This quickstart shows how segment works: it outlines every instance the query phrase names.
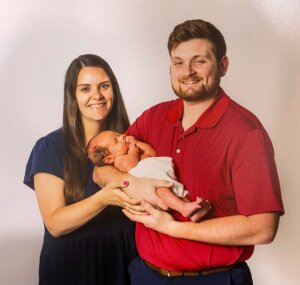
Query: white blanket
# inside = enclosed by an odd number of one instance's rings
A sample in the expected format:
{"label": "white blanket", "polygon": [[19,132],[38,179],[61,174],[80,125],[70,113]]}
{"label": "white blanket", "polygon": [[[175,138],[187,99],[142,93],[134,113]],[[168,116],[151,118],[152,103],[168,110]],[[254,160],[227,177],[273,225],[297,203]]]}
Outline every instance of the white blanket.
{"label": "white blanket", "polygon": [[172,158],[168,157],[152,157],[140,160],[136,167],[132,168],[129,173],[135,176],[140,177],[152,178],[174,182],[173,191],[178,197],[183,197],[187,196],[188,192],[184,189],[183,184],[178,182],[174,172],[174,165],[172,161]]}

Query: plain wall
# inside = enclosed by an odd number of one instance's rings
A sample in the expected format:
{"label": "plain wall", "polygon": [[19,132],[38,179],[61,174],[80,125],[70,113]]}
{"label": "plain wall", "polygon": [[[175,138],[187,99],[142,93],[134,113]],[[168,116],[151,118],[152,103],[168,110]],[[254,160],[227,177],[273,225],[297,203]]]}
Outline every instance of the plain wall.
{"label": "plain wall", "polygon": [[300,234],[299,220],[300,182],[300,135],[299,131],[300,113],[299,83],[300,73],[300,26],[299,21],[300,5],[298,0],[138,0],[93,1],[47,0],[0,1],[0,82],[1,110],[0,114],[1,154],[0,173],[1,177],[0,222],[0,285],[28,285],[37,284],[38,259],[43,235],[43,226],[33,191],[22,184],[25,167],[30,151],[38,138],[61,126],[64,74],[71,60],[81,54],[95,53],[105,58],[111,65],[117,76],[132,121],[145,109],[156,103],[175,98],[170,86],[169,73],[169,58],[166,46],[169,34],[175,25],[187,19],[201,18],[212,22],[222,31],[227,42],[230,62],[229,70],[221,85],[232,98],[256,114],[265,126],[273,142],[281,184],[286,213],[281,219],[279,230],[275,241],[270,245],[258,245],[250,262],[255,285],[297,285],[300,279],[300,248],[298,242]]}

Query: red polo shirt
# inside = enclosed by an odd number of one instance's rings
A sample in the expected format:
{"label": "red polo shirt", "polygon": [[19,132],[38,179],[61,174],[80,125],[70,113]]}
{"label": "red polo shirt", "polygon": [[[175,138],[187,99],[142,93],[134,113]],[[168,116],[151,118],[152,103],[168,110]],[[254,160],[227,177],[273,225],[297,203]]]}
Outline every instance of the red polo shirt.
{"label": "red polo shirt", "polygon": [[[229,98],[221,88],[217,101],[204,112],[193,126],[184,132],[180,119],[183,111],[183,101],[179,99],[159,104],[145,111],[128,130],[129,134],[152,145],[155,149],[158,156],[169,156],[173,158],[177,177],[189,192],[190,199],[194,200],[197,196],[209,200],[212,205],[212,209],[207,219],[241,214],[248,215],[274,211],[284,212],[281,198],[279,182],[274,157],[273,147],[267,133],[257,118],[250,112]],[[174,238],[157,232],[146,227],[138,222],[136,229],[136,241],[139,253],[142,258],[161,268],[172,270],[196,270],[227,265],[246,260],[252,255],[255,246],[223,246]],[[184,221],[187,219],[176,212],[172,212],[175,219]]]}

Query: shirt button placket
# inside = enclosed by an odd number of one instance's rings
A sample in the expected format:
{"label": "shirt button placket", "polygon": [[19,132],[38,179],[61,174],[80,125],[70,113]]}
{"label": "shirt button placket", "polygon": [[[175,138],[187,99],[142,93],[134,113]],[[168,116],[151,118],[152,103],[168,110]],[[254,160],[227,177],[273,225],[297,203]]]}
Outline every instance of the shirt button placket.
{"label": "shirt button placket", "polygon": [[182,159],[183,148],[183,144],[184,136],[182,136],[178,141],[175,149],[176,159],[177,161],[181,161]]}

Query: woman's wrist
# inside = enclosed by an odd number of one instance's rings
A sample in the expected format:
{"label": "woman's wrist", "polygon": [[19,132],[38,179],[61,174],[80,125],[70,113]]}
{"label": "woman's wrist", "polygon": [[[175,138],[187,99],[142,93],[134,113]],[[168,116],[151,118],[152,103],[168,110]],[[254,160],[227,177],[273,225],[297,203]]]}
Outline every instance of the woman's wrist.
{"label": "woman's wrist", "polygon": [[[108,206],[109,204],[109,200],[107,199],[108,197],[107,198],[107,193],[105,193],[105,187],[101,189],[96,193],[94,195],[96,200],[97,206],[100,209],[102,209]],[[101,190],[103,190],[104,188],[104,191]]]}

